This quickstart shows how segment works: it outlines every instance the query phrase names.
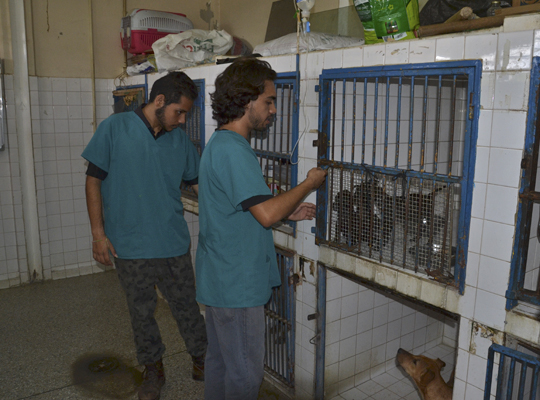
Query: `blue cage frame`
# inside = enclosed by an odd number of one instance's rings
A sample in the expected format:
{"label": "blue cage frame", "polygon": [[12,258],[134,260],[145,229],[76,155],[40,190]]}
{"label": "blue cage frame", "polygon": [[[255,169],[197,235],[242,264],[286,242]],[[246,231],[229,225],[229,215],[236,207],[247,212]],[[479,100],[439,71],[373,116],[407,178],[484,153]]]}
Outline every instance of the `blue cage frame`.
{"label": "blue cage frame", "polygon": [[[469,232],[470,226],[474,172],[476,157],[476,145],[478,134],[478,123],[480,107],[480,87],[482,68],[482,62],[478,60],[466,61],[411,64],[357,68],[323,70],[316,89],[319,93],[319,144],[318,165],[323,168],[328,168],[331,163],[329,155],[329,135],[331,120],[331,85],[334,81],[358,78],[407,77],[438,75],[468,75],[468,85],[467,107],[470,116],[466,120],[464,156],[462,176],[458,179],[452,177],[438,176],[439,180],[451,183],[461,182],[461,207],[459,216],[458,233],[458,239],[454,272],[454,285],[458,288],[460,295],[464,292]],[[326,224],[328,217],[328,182],[317,192],[317,211],[316,244],[326,244]],[[396,176],[405,173],[408,178],[413,177],[422,178],[431,174],[414,171],[401,171],[395,168],[369,166],[374,171]],[[362,170],[364,165],[342,162],[350,170]],[[385,122],[385,137],[388,138],[388,116]]]}

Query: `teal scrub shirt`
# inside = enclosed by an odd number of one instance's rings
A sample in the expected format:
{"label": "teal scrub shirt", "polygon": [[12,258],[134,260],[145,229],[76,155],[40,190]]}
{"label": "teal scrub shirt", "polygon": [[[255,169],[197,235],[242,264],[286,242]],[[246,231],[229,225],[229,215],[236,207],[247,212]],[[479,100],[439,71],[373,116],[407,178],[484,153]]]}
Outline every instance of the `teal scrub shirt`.
{"label": "teal scrub shirt", "polygon": [[256,196],[272,195],[266,184],[256,155],[245,138],[233,131],[219,130],[213,134],[202,155],[199,173],[199,240],[196,260],[197,300],[203,304],[215,307],[238,308],[262,306],[267,303],[271,295],[272,287],[277,286],[281,283],[277,265],[272,229],[263,227],[250,212],[242,209],[242,202]]}
{"label": "teal scrub shirt", "polygon": [[101,183],[105,230],[119,257],[123,259],[147,259],[176,257],[188,253],[190,242],[190,236],[187,224],[183,216],[183,207],[180,186],[183,180],[189,181],[197,178],[200,158],[197,150],[184,131],[178,128],[164,134],[156,140],[142,120],[134,111],[112,115],[101,123],[82,154],[83,157],[108,173],[107,178]]}

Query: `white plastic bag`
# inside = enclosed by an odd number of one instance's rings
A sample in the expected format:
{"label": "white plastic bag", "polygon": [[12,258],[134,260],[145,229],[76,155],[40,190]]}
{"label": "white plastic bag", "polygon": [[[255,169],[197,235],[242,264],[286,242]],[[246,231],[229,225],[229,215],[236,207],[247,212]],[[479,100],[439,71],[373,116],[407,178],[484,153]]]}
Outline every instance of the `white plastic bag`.
{"label": "white plastic bag", "polygon": [[170,34],[160,39],[153,43],[152,48],[154,52],[157,66],[159,72],[176,70],[181,68],[195,65],[212,59],[213,56],[225,54],[233,45],[233,40],[232,36],[223,30],[219,31],[215,30],[209,31],[197,29],[193,29],[176,34]]}
{"label": "white plastic bag", "polygon": [[[299,39],[299,49],[301,53],[308,51],[325,50],[364,45],[364,39],[352,37],[347,37],[323,33],[314,32],[310,32],[305,34],[300,34]],[[265,57],[287,54],[293,54],[297,52],[297,33],[292,33],[256,46],[252,53],[258,53]]]}

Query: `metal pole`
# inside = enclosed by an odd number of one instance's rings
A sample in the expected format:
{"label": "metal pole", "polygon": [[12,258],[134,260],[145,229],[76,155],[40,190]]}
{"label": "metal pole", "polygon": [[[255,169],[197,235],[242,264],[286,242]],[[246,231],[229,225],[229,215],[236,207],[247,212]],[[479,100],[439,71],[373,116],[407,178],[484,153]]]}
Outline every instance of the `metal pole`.
{"label": "metal pole", "polygon": [[9,4],[14,68],[14,87],[16,118],[19,158],[19,165],[21,177],[22,203],[28,267],[28,280],[32,281],[43,278],[43,267],[42,262],[38,219],[36,186],[34,164],[30,102],[28,63],[26,40],[24,2],[19,0],[10,0]]}

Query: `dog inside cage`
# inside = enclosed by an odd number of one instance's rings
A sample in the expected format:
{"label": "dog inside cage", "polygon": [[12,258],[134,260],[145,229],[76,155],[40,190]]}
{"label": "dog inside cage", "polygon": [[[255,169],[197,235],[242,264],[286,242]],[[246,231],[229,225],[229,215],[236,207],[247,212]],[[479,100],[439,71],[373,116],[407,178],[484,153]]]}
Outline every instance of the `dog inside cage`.
{"label": "dog inside cage", "polygon": [[453,211],[456,207],[453,194],[455,188],[447,183],[424,179],[403,177],[376,172],[354,171],[338,171],[332,175],[333,200],[330,221],[331,242],[361,255],[409,268],[415,269],[444,270],[444,274],[449,276],[455,255]]}

